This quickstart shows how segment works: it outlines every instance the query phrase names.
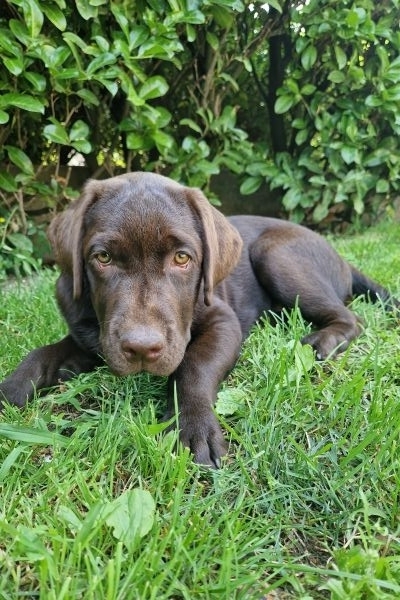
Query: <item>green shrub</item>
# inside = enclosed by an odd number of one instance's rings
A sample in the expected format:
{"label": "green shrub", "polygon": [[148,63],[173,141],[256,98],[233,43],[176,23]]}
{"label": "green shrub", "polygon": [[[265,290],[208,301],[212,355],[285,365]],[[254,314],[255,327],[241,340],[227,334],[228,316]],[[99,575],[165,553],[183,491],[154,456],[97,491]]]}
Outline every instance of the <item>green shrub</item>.
{"label": "green shrub", "polygon": [[276,118],[280,115],[284,119],[285,135],[283,149],[247,167],[248,178],[243,182],[242,191],[253,191],[266,178],[273,188],[284,188],[283,203],[289,214],[300,219],[310,213],[315,223],[325,219],[330,211],[348,212],[351,217],[391,200],[400,188],[400,152],[398,142],[400,130],[399,110],[400,90],[400,65],[399,4],[397,0],[390,0],[377,4],[368,0],[363,0],[356,3],[330,0],[313,0],[300,6],[285,8],[291,24],[286,30],[286,47],[290,48],[282,84],[278,90],[274,108]]}
{"label": "green shrub", "polygon": [[[337,212],[350,218],[383,203],[388,203],[398,190],[400,157],[397,142],[399,131],[398,103],[400,96],[400,47],[398,0],[386,0],[378,4],[365,0],[356,3],[330,0],[303,2],[228,0],[189,1],[185,0],[91,0],[68,3],[64,0],[10,0],[2,4],[0,24],[0,203],[8,220],[14,208],[38,196],[49,207],[72,197],[68,166],[72,160],[84,160],[91,177],[112,175],[118,170],[152,169],[208,191],[210,178],[224,167],[242,177],[242,193],[251,193],[264,182],[281,191],[284,210],[295,219],[311,218],[318,222]],[[51,176],[43,177],[43,168],[51,167]],[[26,222],[17,232],[27,236]]]}

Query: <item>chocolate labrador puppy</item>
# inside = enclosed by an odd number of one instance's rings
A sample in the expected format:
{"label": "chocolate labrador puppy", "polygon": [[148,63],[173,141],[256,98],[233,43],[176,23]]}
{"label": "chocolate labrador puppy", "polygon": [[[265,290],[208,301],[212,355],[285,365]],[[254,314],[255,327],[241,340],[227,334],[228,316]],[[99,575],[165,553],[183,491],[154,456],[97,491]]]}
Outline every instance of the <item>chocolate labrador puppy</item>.
{"label": "chocolate labrador puppy", "polygon": [[316,328],[301,341],[312,345],[318,357],[323,359],[345,349],[360,332],[359,320],[344,304],[353,295],[364,295],[374,302],[379,298],[388,304],[399,305],[386,290],[346,263],[322,237],[303,227],[273,218],[251,217],[226,218],[210,204],[200,191],[180,185],[165,177],[148,173],[132,173],[100,181],[88,181],[79,199],[51,222],[49,236],[61,273],[57,283],[57,300],[71,332],[59,342],[33,350],[0,385],[0,397],[21,407],[38,390],[51,387],[81,372],[88,371],[105,362],[114,373],[121,376],[146,371],[154,375],[169,375],[169,398],[166,419],[174,414],[174,383],[178,398],[180,439],[193,453],[197,463],[216,467],[226,450],[225,440],[212,410],[218,387],[237,359],[243,339],[263,312],[294,307],[297,302],[303,314]]}

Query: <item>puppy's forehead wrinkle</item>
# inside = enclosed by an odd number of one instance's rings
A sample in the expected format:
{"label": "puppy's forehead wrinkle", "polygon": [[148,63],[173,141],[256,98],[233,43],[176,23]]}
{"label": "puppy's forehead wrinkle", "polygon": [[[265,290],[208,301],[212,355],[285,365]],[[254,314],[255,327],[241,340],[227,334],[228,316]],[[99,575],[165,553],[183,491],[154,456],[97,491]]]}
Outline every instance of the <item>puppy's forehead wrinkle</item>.
{"label": "puppy's forehead wrinkle", "polygon": [[125,185],[120,191],[110,190],[110,193],[105,192],[97,202],[91,206],[86,215],[85,222],[89,227],[93,226],[118,227],[123,227],[128,223],[139,229],[150,229],[156,223],[162,225],[179,224],[180,220],[189,218],[193,221],[192,213],[187,203],[182,197],[172,196],[163,190],[159,193],[153,190],[141,193],[134,187]]}
{"label": "puppy's forehead wrinkle", "polygon": [[165,210],[165,202],[153,197],[145,197],[133,198],[129,196],[121,198],[119,194],[113,198],[101,199],[89,209],[85,219],[85,242],[86,250],[92,250],[97,246],[103,246],[108,249],[116,251],[118,255],[151,256],[165,253],[180,248],[191,252],[195,257],[200,258],[202,253],[201,239],[196,218],[186,204],[182,204],[177,207],[175,202],[169,203],[167,197],[168,211]]}

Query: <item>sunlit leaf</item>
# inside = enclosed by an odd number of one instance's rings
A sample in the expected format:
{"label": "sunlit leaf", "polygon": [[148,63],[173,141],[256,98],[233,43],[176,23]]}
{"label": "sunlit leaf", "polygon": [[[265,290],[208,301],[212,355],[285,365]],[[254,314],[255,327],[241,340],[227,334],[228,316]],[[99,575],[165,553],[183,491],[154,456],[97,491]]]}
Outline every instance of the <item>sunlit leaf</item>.
{"label": "sunlit leaf", "polygon": [[33,175],[34,171],[33,165],[31,160],[26,153],[19,148],[18,147],[6,145],[5,148],[7,150],[8,156],[12,163],[18,167],[22,171],[30,175]]}
{"label": "sunlit leaf", "polygon": [[0,108],[5,108],[8,106],[12,106],[31,112],[37,112],[44,113],[45,106],[42,101],[30,95],[19,93],[12,92],[10,93],[6,93],[0,96]]}
{"label": "sunlit leaf", "polygon": [[155,503],[151,495],[147,490],[137,489],[125,491],[113,501],[108,504],[105,510],[107,525],[112,528],[114,537],[123,543],[129,550],[133,550],[136,546],[139,539],[145,536],[151,529],[153,525],[155,516]]}

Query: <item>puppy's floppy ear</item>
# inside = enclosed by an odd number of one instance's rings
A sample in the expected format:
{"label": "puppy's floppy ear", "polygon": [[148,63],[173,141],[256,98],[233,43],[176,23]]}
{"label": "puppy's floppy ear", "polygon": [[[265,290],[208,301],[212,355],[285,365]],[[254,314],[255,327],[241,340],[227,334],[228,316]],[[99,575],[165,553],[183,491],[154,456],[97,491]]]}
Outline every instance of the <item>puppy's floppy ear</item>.
{"label": "puppy's floppy ear", "polygon": [[240,257],[242,246],[242,240],[240,234],[218,210],[214,208],[200,190],[192,188],[186,188],[188,202],[197,216],[200,223],[201,229],[200,233],[203,244],[203,268],[204,290],[204,300],[206,305],[211,305],[213,288],[220,282],[229,275],[238,262]]}
{"label": "puppy's floppy ear", "polygon": [[102,189],[101,182],[90,180],[84,186],[81,196],[74,202],[63,212],[55,216],[51,222],[49,227],[47,233],[55,255],[55,259],[61,270],[70,274],[73,278],[73,295],[74,299],[78,299],[82,293],[83,265],[82,239],[83,235],[83,219],[89,207],[96,202]]}

